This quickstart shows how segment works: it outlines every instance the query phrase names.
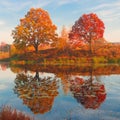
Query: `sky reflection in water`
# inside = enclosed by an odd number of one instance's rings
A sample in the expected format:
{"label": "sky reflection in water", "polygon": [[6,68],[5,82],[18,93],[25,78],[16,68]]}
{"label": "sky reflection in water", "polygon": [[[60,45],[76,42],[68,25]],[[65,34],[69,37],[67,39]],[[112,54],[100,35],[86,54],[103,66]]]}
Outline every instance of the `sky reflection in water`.
{"label": "sky reflection in water", "polygon": [[[9,105],[19,110],[24,111],[30,114],[35,116],[36,119],[49,120],[57,120],[55,119],[62,120],[66,119],[79,120],[94,120],[92,119],[99,120],[103,119],[106,120],[119,120],[120,116],[120,107],[119,109],[120,103],[120,75],[117,70],[115,75],[114,71],[108,71],[108,75],[103,69],[113,69],[107,67],[101,68],[100,67],[96,68],[82,67],[76,68],[56,67],[56,70],[54,71],[54,67],[46,67],[42,66],[38,67],[31,67],[27,66],[27,71],[25,67],[13,67],[9,68],[4,66],[4,70],[1,66],[0,73],[0,105]],[[103,73],[100,74],[100,68]],[[115,68],[120,66],[114,66]]]}

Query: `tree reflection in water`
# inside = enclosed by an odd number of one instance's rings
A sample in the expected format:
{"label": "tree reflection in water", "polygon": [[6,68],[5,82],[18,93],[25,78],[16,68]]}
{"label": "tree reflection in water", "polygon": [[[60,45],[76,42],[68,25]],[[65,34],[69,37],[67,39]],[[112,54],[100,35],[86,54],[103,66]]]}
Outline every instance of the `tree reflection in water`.
{"label": "tree reflection in water", "polygon": [[36,73],[34,77],[28,74],[23,73],[23,72],[19,74],[16,75],[15,82],[15,86],[14,91],[17,95],[18,93],[19,98],[21,98],[22,99],[24,104],[28,106],[34,114],[41,113],[39,114],[43,114],[51,110],[55,97],[58,95],[58,86],[57,82],[58,82],[57,78],[54,76],[39,76],[39,72],[37,70]]}
{"label": "tree reflection in water", "polygon": [[103,103],[106,98],[106,93],[105,89],[104,84],[103,85],[100,81],[96,81],[95,78],[93,78],[92,72],[91,75],[89,79],[85,80],[83,78],[79,77],[74,77],[74,79],[70,80],[70,85],[71,83],[70,89],[72,93],[79,103],[80,103],[86,108],[96,109],[100,107],[101,103]]}
{"label": "tree reflection in water", "polygon": [[[67,95],[68,95],[70,91],[71,91],[73,95],[77,100],[80,103],[86,108],[96,109],[99,108],[106,98],[106,93],[104,85],[102,82],[97,80],[95,76],[92,74],[100,76],[102,72],[98,72],[99,69],[95,67],[92,68],[91,66],[85,67],[81,67],[78,69],[77,69],[73,67],[73,69],[62,66],[62,68],[57,67],[59,68],[53,67],[54,68],[48,67],[38,67],[38,68],[34,66],[29,66],[21,68],[13,69],[13,68],[11,69],[17,73],[19,70],[19,74],[17,74],[15,81],[15,90],[14,88],[15,93],[17,93],[20,99],[21,98],[22,99],[24,104],[28,106],[33,112],[37,114],[38,113],[43,114],[51,110],[54,102],[55,97],[58,95],[58,85],[60,85],[60,88],[62,88],[66,96]],[[27,70],[23,68],[29,68],[31,72],[32,71],[36,71],[36,73],[34,76],[30,75],[27,71],[27,74],[25,73]],[[84,78],[79,76],[90,76],[89,78],[85,79]],[[48,74],[49,73],[53,73],[56,75],[48,75]],[[58,78],[61,82],[61,84],[59,84],[58,83]],[[46,72],[47,74],[42,74],[42,73]],[[41,72],[38,71],[43,71]]]}

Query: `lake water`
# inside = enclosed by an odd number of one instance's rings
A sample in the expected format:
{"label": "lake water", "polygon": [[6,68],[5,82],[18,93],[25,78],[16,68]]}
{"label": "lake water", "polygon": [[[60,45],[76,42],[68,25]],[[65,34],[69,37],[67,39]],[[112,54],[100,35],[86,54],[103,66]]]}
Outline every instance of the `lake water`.
{"label": "lake water", "polygon": [[15,66],[10,65],[7,63],[1,63],[0,66],[0,106],[4,105],[8,105],[19,110],[31,115],[37,120],[120,120],[120,65],[107,65],[103,66],[103,65],[86,66],[80,65],[82,66],[43,66],[37,65]]}

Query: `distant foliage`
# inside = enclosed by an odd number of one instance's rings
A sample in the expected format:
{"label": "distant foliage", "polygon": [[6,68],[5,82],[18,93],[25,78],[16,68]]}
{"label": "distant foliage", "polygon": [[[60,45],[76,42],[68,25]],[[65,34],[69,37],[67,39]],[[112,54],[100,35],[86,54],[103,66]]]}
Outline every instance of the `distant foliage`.
{"label": "distant foliage", "polygon": [[68,32],[65,26],[63,26],[61,32],[61,34],[58,40],[57,47],[58,48],[61,50],[65,50],[68,46]]}

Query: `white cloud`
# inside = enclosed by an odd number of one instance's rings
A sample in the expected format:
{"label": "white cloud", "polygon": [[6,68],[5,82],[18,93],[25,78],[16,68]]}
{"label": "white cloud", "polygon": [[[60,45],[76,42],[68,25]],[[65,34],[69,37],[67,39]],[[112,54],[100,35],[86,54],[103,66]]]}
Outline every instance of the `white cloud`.
{"label": "white cloud", "polygon": [[31,1],[23,2],[18,1],[20,2],[12,2],[8,0],[6,1],[0,1],[0,4],[2,8],[1,10],[9,12],[18,11],[20,11],[25,8],[31,5],[33,3]]}
{"label": "white cloud", "polygon": [[[20,3],[16,3],[10,6],[12,7],[10,9],[13,11],[17,11],[15,10],[20,11],[27,7],[31,6],[32,2],[28,1],[29,2]],[[18,6],[19,6],[19,7],[18,8]]]}
{"label": "white cloud", "polygon": [[5,25],[5,22],[0,20],[0,26]]}
{"label": "white cloud", "polygon": [[102,16],[102,17],[106,22],[110,22],[120,19],[120,12],[119,14],[120,8],[120,1],[116,1],[112,2],[101,4],[91,9],[91,11],[95,12],[99,15]]}
{"label": "white cloud", "polygon": [[8,7],[9,7],[12,3],[8,1],[0,1],[1,6]]}
{"label": "white cloud", "polygon": [[91,9],[94,10],[106,9],[115,8],[113,9],[119,8],[120,10],[120,1],[118,0],[117,1],[106,3],[101,4]]}
{"label": "white cloud", "polygon": [[58,5],[62,5],[71,3],[75,2],[79,2],[79,0],[60,0],[58,3]]}
{"label": "white cloud", "polygon": [[58,1],[54,0],[46,0],[42,1],[44,0],[39,0],[32,2],[34,1],[24,1],[26,2],[21,1],[11,2],[10,0],[6,0],[4,1],[0,1],[0,6],[3,8],[0,8],[0,10],[4,10],[8,12],[19,11],[20,11],[26,8],[35,7],[45,7],[49,5],[56,5],[53,7],[58,7],[65,4],[74,3],[81,2],[78,0],[62,0]]}
{"label": "white cloud", "polygon": [[116,10],[99,10],[101,11],[96,11],[97,15],[101,17],[104,21],[104,22],[109,23],[117,21],[120,19],[120,14],[117,10],[117,13]]}
{"label": "white cloud", "polygon": [[33,5],[31,6],[36,7],[44,7],[49,5],[50,3],[51,5],[54,4],[56,6],[54,7],[59,7],[59,6],[71,3],[75,2],[79,2],[79,0],[58,0],[60,1],[52,0],[49,1],[47,0],[42,1],[44,0],[40,0],[37,2],[32,3]]}
{"label": "white cloud", "polygon": [[43,0],[45,1],[41,0],[37,1],[39,2],[32,3],[32,5],[30,6],[37,7],[44,7],[52,3],[53,1],[54,0],[48,1]]}

